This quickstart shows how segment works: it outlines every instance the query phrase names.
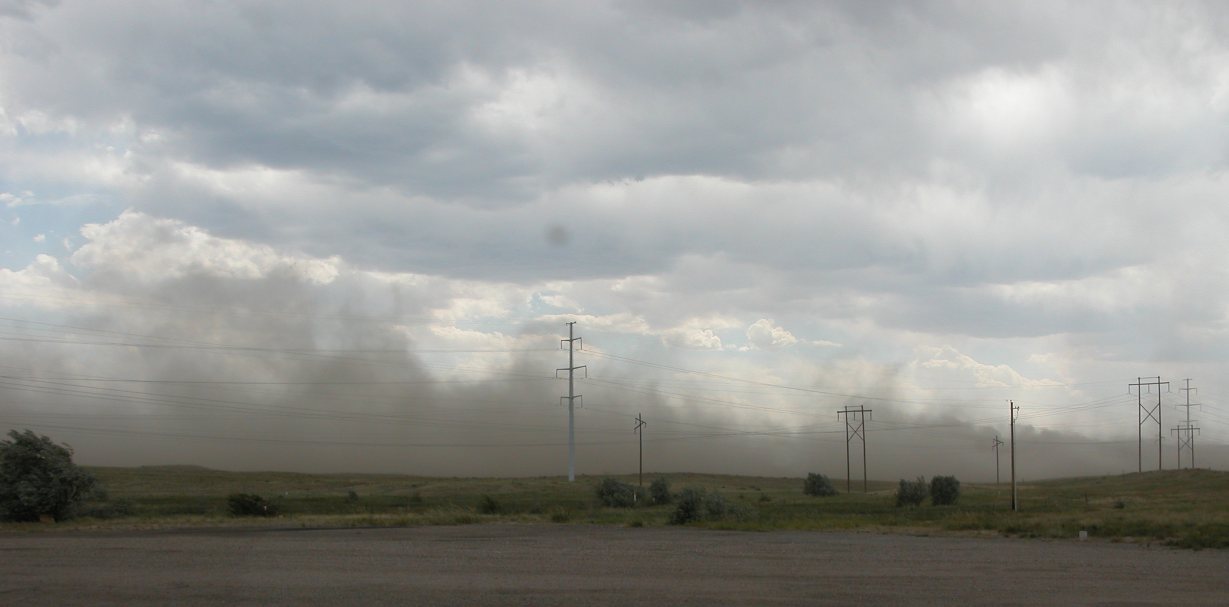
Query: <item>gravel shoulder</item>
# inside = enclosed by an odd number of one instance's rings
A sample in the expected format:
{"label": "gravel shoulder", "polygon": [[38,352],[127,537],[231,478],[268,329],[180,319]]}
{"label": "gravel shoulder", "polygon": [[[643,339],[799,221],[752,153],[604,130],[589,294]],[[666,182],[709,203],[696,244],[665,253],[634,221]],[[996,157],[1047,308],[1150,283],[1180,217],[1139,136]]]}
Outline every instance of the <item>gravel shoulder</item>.
{"label": "gravel shoulder", "polygon": [[648,603],[693,605],[838,604],[1155,605],[1229,605],[1229,552],[1175,550],[1156,546],[1086,542],[805,532],[728,532],[681,528],[493,524],[473,526],[328,530],[310,529],[221,529],[0,536],[0,604],[297,604],[563,605]]}

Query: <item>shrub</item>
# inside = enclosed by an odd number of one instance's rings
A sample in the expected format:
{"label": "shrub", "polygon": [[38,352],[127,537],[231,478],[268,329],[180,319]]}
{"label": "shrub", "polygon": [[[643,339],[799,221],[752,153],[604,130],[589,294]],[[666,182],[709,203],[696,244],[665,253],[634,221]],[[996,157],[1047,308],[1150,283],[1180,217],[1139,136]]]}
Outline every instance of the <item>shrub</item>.
{"label": "shrub", "polygon": [[602,480],[597,487],[596,492],[598,497],[602,504],[609,507],[624,508],[634,507],[636,499],[636,488],[630,485],[609,477]]}
{"label": "shrub", "polygon": [[650,502],[654,505],[669,504],[673,498],[671,494],[668,480],[663,477],[659,477],[651,483],[649,490],[650,496]]}
{"label": "shrub", "polygon": [[930,489],[931,500],[933,505],[949,505],[957,503],[960,493],[960,482],[955,476],[935,476],[931,478]]}
{"label": "shrub", "polygon": [[896,498],[896,505],[899,507],[910,505],[914,506],[921,505],[926,499],[929,493],[928,486],[923,477],[919,476],[915,481],[908,481],[901,479],[899,485]]}
{"label": "shrub", "polygon": [[348,502],[353,503],[357,503],[360,498],[356,491],[352,490],[348,490],[346,498]]}
{"label": "shrub", "polygon": [[837,491],[830,480],[826,475],[813,473],[809,473],[804,483],[804,494],[812,496],[830,496],[837,495]]}
{"label": "shrub", "polygon": [[678,496],[676,509],[668,522],[674,525],[683,525],[697,521],[713,521],[731,518],[736,519],[743,519],[748,515],[747,511],[728,502],[723,495],[717,492],[706,492],[701,489],[688,488],[682,491]]}
{"label": "shrub", "polygon": [[269,502],[257,494],[237,493],[227,496],[228,510],[231,516],[239,517],[246,516],[272,517],[277,516],[278,512],[276,505]]}
{"label": "shrub", "polygon": [[8,439],[0,442],[0,519],[16,521],[39,521],[41,516],[51,515],[56,521],[71,517],[76,506],[97,491],[97,483],[93,476],[72,462],[72,450],[68,446],[55,444],[47,436],[40,436],[29,430],[22,432],[10,430]]}
{"label": "shrub", "polygon": [[113,502],[105,501],[91,505],[80,510],[79,514],[83,517],[97,519],[114,519],[128,517],[133,515],[134,509],[131,502],[123,500]]}
{"label": "shrub", "polygon": [[669,521],[670,524],[677,525],[681,525],[698,520],[702,520],[704,510],[703,505],[705,495],[704,490],[688,488],[682,491],[678,497],[677,506]]}
{"label": "shrub", "polygon": [[498,501],[488,495],[482,495],[477,506],[477,511],[481,514],[500,514],[503,510],[502,505],[498,503]]}

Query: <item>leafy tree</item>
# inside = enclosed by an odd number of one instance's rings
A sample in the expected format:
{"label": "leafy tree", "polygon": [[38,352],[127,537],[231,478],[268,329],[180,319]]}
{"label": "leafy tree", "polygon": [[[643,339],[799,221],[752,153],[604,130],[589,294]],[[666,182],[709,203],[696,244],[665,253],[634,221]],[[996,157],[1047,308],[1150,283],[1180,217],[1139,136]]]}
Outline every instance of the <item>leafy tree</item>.
{"label": "leafy tree", "polygon": [[896,498],[896,505],[899,507],[910,505],[914,506],[921,505],[928,498],[929,489],[924,477],[920,476],[914,481],[908,481],[901,479],[899,485]]}
{"label": "leafy tree", "polygon": [[22,432],[11,430],[6,440],[0,441],[0,519],[16,521],[38,521],[42,515],[50,515],[56,520],[63,520],[71,516],[76,505],[93,494],[98,486],[92,475],[72,462],[72,450],[66,445],[57,444],[47,437],[38,435],[29,430]]}
{"label": "leafy tree", "polygon": [[668,480],[664,477],[657,477],[651,484],[649,490],[651,503],[654,505],[669,504],[673,498],[671,494]]}
{"label": "leafy tree", "polygon": [[838,493],[831,481],[826,475],[813,473],[809,473],[804,483],[804,494],[814,496],[834,496]]}
{"label": "leafy tree", "polygon": [[959,498],[960,490],[960,482],[953,476],[935,476],[931,478],[930,489],[931,499],[933,505],[946,505],[955,504]]}

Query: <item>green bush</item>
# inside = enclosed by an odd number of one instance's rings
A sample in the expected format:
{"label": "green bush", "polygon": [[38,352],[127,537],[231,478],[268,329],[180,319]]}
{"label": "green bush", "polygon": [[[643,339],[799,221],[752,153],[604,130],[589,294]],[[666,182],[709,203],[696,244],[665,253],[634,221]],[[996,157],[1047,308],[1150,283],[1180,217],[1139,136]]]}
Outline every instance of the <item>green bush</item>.
{"label": "green bush", "polygon": [[724,496],[717,492],[706,492],[701,489],[689,488],[683,490],[678,496],[676,509],[668,522],[673,525],[683,525],[698,521],[715,521],[727,519],[745,519],[748,515],[747,511],[727,501]]}
{"label": "green bush", "polygon": [[914,481],[900,480],[896,497],[896,503],[897,507],[908,506],[908,505],[915,506],[921,505],[928,497],[929,489],[924,477],[920,476]]}
{"label": "green bush", "polygon": [[831,481],[826,475],[813,473],[809,473],[804,483],[804,494],[812,496],[834,496],[838,493]]}
{"label": "green bush", "polygon": [[124,500],[119,500],[114,502],[106,501],[92,504],[81,509],[78,513],[83,517],[97,519],[113,519],[129,517],[133,515],[134,509],[131,502]]}
{"label": "green bush", "polygon": [[482,495],[477,506],[477,511],[481,514],[500,514],[503,510],[503,509],[500,503],[489,495]]}
{"label": "green bush", "polygon": [[651,504],[655,505],[670,504],[673,498],[671,494],[668,480],[664,477],[657,477],[651,484],[649,490]]}
{"label": "green bush", "polygon": [[935,476],[931,478],[930,489],[931,500],[933,505],[949,505],[957,503],[960,493],[960,482],[953,476]]}
{"label": "green bush", "polygon": [[237,493],[227,496],[228,510],[231,516],[240,517],[272,517],[278,515],[278,509],[275,504],[270,503],[261,496],[256,494]]}
{"label": "green bush", "polygon": [[596,492],[597,496],[603,505],[610,507],[623,508],[635,507],[636,497],[636,488],[630,485],[609,477],[603,479],[597,487]]}
{"label": "green bush", "polygon": [[72,462],[72,450],[68,446],[55,444],[47,436],[40,436],[29,430],[22,432],[11,430],[6,440],[0,441],[0,520],[23,521],[38,521],[43,516],[50,516],[57,520],[71,518],[75,507],[98,491],[97,483],[93,476]]}

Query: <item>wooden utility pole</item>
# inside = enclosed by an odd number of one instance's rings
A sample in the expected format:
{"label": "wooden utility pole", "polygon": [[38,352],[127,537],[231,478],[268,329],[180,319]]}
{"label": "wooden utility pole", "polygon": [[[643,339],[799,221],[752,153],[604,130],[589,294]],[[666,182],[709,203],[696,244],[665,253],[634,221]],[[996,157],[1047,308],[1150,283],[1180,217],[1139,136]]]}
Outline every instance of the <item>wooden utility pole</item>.
{"label": "wooden utility pole", "polygon": [[639,436],[639,478],[638,483],[641,488],[643,487],[643,433],[642,429],[648,424],[642,419],[642,414],[638,413],[634,430]]}
{"label": "wooden utility pole", "polygon": [[838,417],[845,415],[847,463],[847,494],[851,489],[850,441],[854,438],[860,439],[863,452],[863,477],[864,493],[868,493],[866,449],[866,431],[865,422],[871,411],[860,404],[855,410],[852,406],[845,406],[843,410],[838,411]]}
{"label": "wooden utility pole", "polygon": [[1009,401],[1010,413],[1010,440],[1011,462],[1011,507],[1014,512],[1019,512],[1019,507],[1016,478],[1016,458],[1014,446],[1014,429],[1019,411],[1019,407],[1015,406],[1013,401]]}

